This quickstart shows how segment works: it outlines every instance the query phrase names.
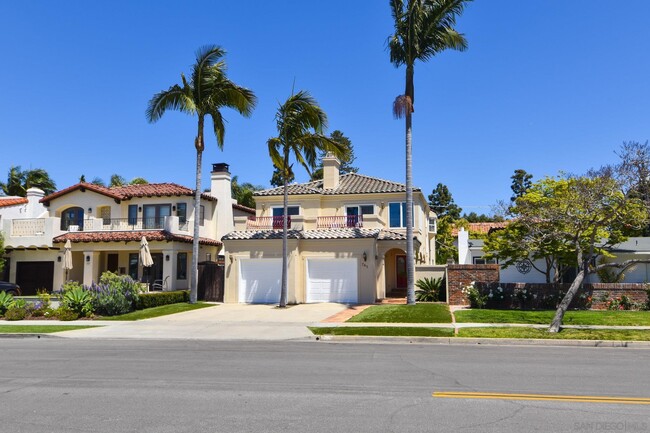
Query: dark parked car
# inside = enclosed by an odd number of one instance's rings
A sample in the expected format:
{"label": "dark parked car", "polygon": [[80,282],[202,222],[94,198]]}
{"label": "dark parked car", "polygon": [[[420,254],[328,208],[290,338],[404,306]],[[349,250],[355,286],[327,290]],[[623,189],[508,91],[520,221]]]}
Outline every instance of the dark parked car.
{"label": "dark parked car", "polygon": [[20,287],[16,284],[11,283],[3,281],[0,281],[0,291],[3,291],[15,296],[19,296],[21,293]]}

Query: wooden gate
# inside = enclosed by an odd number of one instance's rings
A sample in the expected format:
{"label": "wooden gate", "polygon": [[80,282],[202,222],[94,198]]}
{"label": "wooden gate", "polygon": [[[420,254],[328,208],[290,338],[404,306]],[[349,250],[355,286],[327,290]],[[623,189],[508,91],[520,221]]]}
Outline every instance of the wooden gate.
{"label": "wooden gate", "polygon": [[198,300],[217,302],[223,302],[224,294],[224,266],[219,265],[215,262],[202,262],[198,264],[198,277],[197,294]]}

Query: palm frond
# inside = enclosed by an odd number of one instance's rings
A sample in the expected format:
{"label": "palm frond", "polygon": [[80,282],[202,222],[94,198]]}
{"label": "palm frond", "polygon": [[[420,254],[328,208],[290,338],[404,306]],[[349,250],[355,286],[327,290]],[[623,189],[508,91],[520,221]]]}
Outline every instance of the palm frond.
{"label": "palm frond", "polygon": [[223,147],[225,136],[225,128],[223,116],[219,110],[215,108],[209,111],[208,112],[212,120],[214,133],[216,138],[219,149],[223,149]]}
{"label": "palm frond", "polygon": [[167,90],[160,92],[153,96],[149,102],[146,112],[146,116],[149,122],[153,123],[160,119],[167,110],[177,110],[189,114],[193,114],[197,111],[194,102],[184,89],[177,85],[174,85]]}
{"label": "palm frond", "polygon": [[210,75],[215,73],[215,66],[221,75],[225,74],[225,62],[220,63],[220,59],[227,53],[220,46],[214,45],[206,45],[199,48],[196,53],[196,61],[193,66],[191,80],[194,92],[194,98],[197,103],[201,100],[204,93],[204,80]]}

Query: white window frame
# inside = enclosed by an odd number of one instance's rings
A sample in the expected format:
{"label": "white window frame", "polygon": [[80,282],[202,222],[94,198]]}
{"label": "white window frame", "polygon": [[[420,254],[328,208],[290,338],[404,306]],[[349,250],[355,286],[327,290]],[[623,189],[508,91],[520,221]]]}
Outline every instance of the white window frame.
{"label": "white window frame", "polygon": [[[486,259],[485,260],[485,256],[481,256],[479,257],[473,257],[473,263],[474,265],[491,264],[499,264],[498,258]],[[476,263],[479,261],[483,261],[483,263]]]}
{"label": "white window frame", "polygon": [[[288,216],[299,216],[301,213],[301,206],[299,205],[288,205],[287,207],[287,211],[291,208],[298,208],[298,213],[294,215],[291,215],[291,214]],[[281,209],[283,213],[283,210],[284,212],[283,206],[272,206],[271,209],[271,216],[277,216],[275,215],[274,214],[274,210],[277,209]],[[276,215],[279,216],[283,216],[281,215]]]}

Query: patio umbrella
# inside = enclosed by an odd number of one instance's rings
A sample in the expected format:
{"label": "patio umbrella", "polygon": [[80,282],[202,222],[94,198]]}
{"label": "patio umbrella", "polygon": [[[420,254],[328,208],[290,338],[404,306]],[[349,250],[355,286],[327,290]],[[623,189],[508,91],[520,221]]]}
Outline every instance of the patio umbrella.
{"label": "patio umbrella", "polygon": [[145,237],[143,236],[141,240],[140,249],[140,258],[141,262],[144,267],[151,267],[154,263],[150,252],[148,243]]}
{"label": "patio umbrella", "polygon": [[68,276],[68,271],[72,269],[73,268],[71,247],[72,248],[70,240],[68,239],[65,244],[64,247],[64,255],[63,257],[62,268],[65,272],[65,279],[67,282]]}

